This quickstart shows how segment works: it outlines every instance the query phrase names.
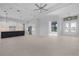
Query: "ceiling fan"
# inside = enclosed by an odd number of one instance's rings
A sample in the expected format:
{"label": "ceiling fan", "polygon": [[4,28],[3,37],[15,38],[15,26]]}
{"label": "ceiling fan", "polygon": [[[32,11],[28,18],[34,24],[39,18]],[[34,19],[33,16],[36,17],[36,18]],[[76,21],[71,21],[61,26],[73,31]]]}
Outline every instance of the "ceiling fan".
{"label": "ceiling fan", "polygon": [[36,4],[34,5],[39,9],[34,9],[34,11],[39,11],[41,13],[45,11],[49,11],[48,10],[44,8],[48,5],[46,4],[38,4],[40,5]]}

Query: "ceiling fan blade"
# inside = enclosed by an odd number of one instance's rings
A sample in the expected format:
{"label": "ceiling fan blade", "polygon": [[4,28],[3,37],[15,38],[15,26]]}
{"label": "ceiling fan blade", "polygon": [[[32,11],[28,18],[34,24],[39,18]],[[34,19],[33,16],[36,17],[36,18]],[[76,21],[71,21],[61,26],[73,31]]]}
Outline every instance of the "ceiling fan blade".
{"label": "ceiling fan blade", "polygon": [[34,5],[37,6],[39,8],[41,7],[37,4]]}
{"label": "ceiling fan blade", "polygon": [[42,8],[46,7],[47,5],[46,3]]}

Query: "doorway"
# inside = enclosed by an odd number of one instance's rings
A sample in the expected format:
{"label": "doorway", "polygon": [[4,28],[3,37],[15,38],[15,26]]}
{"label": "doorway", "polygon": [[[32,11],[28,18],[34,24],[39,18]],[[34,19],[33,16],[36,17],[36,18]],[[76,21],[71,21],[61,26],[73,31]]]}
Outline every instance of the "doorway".
{"label": "doorway", "polygon": [[29,25],[28,30],[29,35],[32,35],[32,26],[30,26]]}

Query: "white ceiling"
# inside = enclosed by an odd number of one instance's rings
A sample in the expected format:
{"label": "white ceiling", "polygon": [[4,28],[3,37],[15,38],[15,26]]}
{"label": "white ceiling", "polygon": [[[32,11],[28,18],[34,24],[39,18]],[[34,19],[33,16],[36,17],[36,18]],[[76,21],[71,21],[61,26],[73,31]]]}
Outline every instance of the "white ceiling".
{"label": "white ceiling", "polygon": [[79,14],[79,3],[75,3],[71,4],[67,6],[61,8],[55,9],[57,10],[53,10],[47,14],[50,15],[57,15],[63,17],[65,17],[75,15]]}
{"label": "white ceiling", "polygon": [[[0,6],[0,16],[4,16],[5,17],[6,16],[4,10],[7,10],[8,14],[7,17],[13,18],[19,20],[17,19],[22,20],[24,21],[24,22],[29,20],[37,16],[38,12],[33,10],[38,8],[33,4],[35,3],[1,3]],[[46,9],[51,6],[56,4],[47,4],[49,5],[45,7]],[[18,10],[22,11],[19,13],[16,11]]]}
{"label": "white ceiling", "polygon": [[[5,13],[2,11],[7,10],[8,14],[7,17],[13,18],[17,20],[23,20],[24,22],[29,20],[33,18],[38,16],[38,12],[33,10],[38,8],[33,4],[35,3],[1,3],[0,6],[0,15],[5,17]],[[78,9],[79,11],[79,4],[75,3],[77,4],[67,3],[47,3],[48,5],[44,8],[49,10],[43,13],[49,15],[56,15],[64,17],[65,16],[79,13]],[[22,11],[19,13],[16,11],[18,10]]]}

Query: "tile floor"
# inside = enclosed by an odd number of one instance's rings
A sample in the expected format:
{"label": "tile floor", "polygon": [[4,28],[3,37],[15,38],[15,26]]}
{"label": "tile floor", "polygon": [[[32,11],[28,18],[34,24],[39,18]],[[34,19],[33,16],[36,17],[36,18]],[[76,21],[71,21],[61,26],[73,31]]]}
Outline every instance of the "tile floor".
{"label": "tile floor", "polygon": [[38,37],[32,36],[21,36],[17,37],[9,38],[1,39],[0,42],[0,56],[79,56],[79,38],[78,37],[74,38],[76,37],[48,37],[36,36]]}

